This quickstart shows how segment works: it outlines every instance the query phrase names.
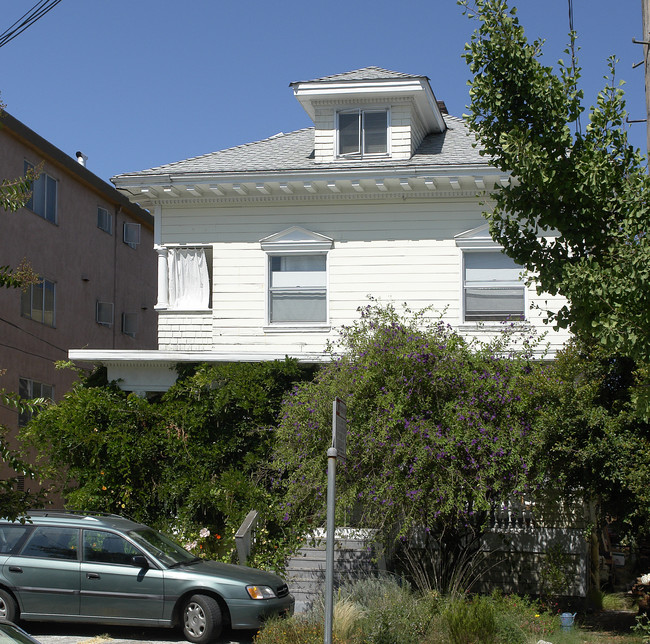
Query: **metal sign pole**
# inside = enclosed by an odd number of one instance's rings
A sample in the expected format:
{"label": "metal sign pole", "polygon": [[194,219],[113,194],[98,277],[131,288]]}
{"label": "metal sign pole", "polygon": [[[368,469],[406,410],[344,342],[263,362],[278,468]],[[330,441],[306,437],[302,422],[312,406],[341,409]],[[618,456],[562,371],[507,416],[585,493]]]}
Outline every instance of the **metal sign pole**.
{"label": "metal sign pole", "polygon": [[337,449],[332,447],[328,449],[328,479],[327,502],[327,525],[326,558],[325,597],[325,621],[324,644],[332,644],[333,612],[334,560],[335,524],[335,484]]}
{"label": "metal sign pole", "polygon": [[347,432],[346,407],[342,400],[337,397],[333,402],[332,427],[332,446],[327,450],[328,462],[327,517],[326,564],[325,587],[325,617],[324,644],[332,644],[333,610],[334,570],[335,524],[336,486],[336,464],[337,458],[346,459],[346,442]]}

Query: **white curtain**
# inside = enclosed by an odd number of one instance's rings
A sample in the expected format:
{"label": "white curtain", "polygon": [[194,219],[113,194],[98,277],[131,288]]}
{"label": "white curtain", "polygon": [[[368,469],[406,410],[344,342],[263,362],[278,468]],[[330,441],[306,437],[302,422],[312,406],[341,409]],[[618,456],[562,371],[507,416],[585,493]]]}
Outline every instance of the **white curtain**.
{"label": "white curtain", "polygon": [[200,310],[209,308],[210,294],[210,283],[207,263],[204,250],[200,248],[168,248],[168,255],[169,308],[180,310]]}

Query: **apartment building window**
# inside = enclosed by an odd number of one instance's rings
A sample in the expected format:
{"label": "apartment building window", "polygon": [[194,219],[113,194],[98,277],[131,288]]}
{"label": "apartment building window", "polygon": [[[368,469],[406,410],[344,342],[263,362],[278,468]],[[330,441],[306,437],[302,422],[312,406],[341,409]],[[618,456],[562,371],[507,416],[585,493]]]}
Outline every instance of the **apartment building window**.
{"label": "apartment building window", "polygon": [[97,227],[101,230],[111,235],[113,226],[112,215],[107,209],[98,206],[97,211]]}
{"label": "apartment building window", "polygon": [[463,252],[463,273],[464,317],[465,321],[490,321],[521,320],[525,319],[525,287],[520,275],[523,268],[499,250]]}
{"label": "apartment building window", "polygon": [[[19,395],[22,399],[29,400],[42,398],[48,400],[53,400],[54,391],[53,386],[25,378],[19,378]],[[20,413],[18,423],[19,427],[25,426],[35,414],[27,409],[26,411]]]}
{"label": "apartment building window", "polygon": [[122,318],[121,329],[122,333],[132,338],[136,338],[137,328],[137,313],[127,313],[122,313]]}
{"label": "apartment building window", "polygon": [[[56,224],[57,220],[57,180],[43,172],[31,184],[32,193],[26,207],[50,222]],[[29,171],[34,169],[34,165],[25,160],[24,165],[25,175]]]}
{"label": "apartment building window", "polygon": [[384,155],[388,154],[388,138],[389,116],[388,110],[365,110],[357,109],[338,112],[338,156],[351,156]]}
{"label": "apartment building window", "polygon": [[108,302],[96,301],[96,322],[102,326],[111,327],[113,324],[114,316],[114,305],[112,302]]}
{"label": "apartment building window", "polygon": [[21,301],[21,315],[25,317],[49,326],[54,327],[56,322],[55,310],[56,300],[56,287],[55,283],[40,277],[37,283],[31,285],[22,292]]}
{"label": "apartment building window", "polygon": [[123,226],[123,242],[135,250],[140,243],[140,239],[141,225],[136,223],[126,222]]}

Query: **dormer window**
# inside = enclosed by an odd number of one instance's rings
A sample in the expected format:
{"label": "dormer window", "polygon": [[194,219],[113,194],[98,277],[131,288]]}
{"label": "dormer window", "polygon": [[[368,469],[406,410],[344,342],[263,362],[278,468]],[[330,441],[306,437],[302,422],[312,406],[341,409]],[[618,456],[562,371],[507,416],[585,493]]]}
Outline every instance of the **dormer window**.
{"label": "dormer window", "polygon": [[338,156],[347,156],[388,155],[388,127],[389,115],[388,110],[366,110],[357,109],[338,112]]}

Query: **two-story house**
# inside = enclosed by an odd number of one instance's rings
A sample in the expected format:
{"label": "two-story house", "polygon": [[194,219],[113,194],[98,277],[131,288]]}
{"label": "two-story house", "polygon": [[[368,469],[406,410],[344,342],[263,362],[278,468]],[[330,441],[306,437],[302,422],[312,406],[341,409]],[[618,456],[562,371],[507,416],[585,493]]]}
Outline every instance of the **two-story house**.
{"label": "two-story house", "polygon": [[[370,296],[386,302],[407,303],[413,310],[432,305],[462,334],[486,337],[510,319],[543,330],[543,309],[554,302],[540,297],[520,279],[520,270],[490,238],[482,213],[493,189],[511,180],[480,155],[462,119],[448,115],[443,102],[437,100],[426,77],[371,67],[289,85],[313,122],[310,127],[144,171],[119,175],[112,180],[120,192],[154,213],[154,243],[158,257],[158,351],[71,350],[71,358],[105,363],[111,378],[121,379],[124,389],[146,392],[166,389],[175,379],[174,365],[184,361],[254,361],[292,356],[309,363],[323,360],[326,344],[340,326],[351,323]],[[567,335],[550,331],[551,351],[561,347]]]}

